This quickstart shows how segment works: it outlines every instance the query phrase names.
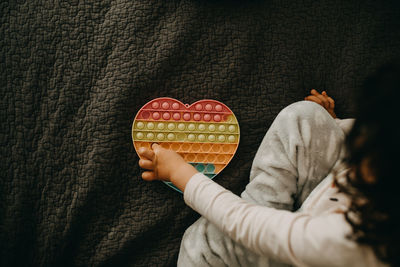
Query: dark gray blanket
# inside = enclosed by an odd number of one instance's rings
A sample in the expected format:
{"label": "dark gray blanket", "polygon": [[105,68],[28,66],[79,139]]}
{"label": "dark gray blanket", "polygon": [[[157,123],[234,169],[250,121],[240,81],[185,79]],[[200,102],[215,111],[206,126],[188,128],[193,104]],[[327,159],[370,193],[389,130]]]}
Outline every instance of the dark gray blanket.
{"label": "dark gray blanket", "polygon": [[331,0],[279,1],[152,1],[106,0],[34,1],[15,0],[1,3],[0,58],[1,171],[0,188],[0,266],[175,266],[182,232],[199,216],[185,205],[181,195],[160,182],[147,183],[141,180],[137,157],[131,141],[131,124],[136,113],[148,100],[167,95],[188,104],[205,98],[218,100],[228,105],[236,115],[241,127],[241,142],[233,162],[214,180],[238,194],[247,182],[252,159],[265,132],[280,109],[305,97],[311,88],[324,89],[336,99],[338,116],[347,117],[353,114],[352,92],[359,87],[366,75],[378,65],[400,54],[400,11],[395,1],[335,1]]}

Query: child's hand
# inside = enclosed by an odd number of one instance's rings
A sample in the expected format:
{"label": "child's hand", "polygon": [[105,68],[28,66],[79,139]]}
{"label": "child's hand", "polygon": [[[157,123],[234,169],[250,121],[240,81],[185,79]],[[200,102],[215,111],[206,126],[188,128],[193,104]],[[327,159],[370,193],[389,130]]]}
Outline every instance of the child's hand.
{"label": "child's hand", "polygon": [[165,149],[157,144],[153,144],[152,147],[153,150],[146,148],[140,148],[138,152],[143,159],[139,159],[139,166],[150,171],[143,172],[142,177],[145,181],[160,180],[171,182],[183,192],[186,184],[189,180],[197,171],[194,167],[186,162],[179,154],[174,151]]}
{"label": "child's hand", "polygon": [[321,95],[318,91],[317,91],[314,89],[311,90],[311,95],[305,97],[305,100],[314,102],[324,107],[333,118],[337,118],[337,117],[334,111],[335,103],[333,99],[327,95],[326,91],[323,91]]}

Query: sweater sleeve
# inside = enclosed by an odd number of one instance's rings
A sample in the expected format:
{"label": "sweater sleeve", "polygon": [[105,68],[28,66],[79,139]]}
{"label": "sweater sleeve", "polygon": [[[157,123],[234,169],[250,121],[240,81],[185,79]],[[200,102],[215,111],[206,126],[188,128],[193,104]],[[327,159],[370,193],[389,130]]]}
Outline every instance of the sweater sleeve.
{"label": "sweater sleeve", "polygon": [[345,236],[348,232],[342,214],[332,213],[327,216],[312,217],[304,213],[296,213],[266,207],[247,202],[214,182],[202,174],[198,173],[193,176],[185,187],[184,198],[187,204],[205,217],[233,239],[257,253],[280,261],[298,266],[348,266],[348,260],[353,261],[357,253],[356,243],[348,241]]}

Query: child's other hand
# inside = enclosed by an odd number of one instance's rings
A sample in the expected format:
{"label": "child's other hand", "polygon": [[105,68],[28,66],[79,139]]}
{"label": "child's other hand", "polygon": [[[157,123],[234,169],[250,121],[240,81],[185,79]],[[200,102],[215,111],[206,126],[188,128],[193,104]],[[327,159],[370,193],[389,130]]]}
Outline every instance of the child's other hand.
{"label": "child's other hand", "polygon": [[139,166],[143,168],[149,170],[142,173],[142,178],[147,181],[157,180],[161,180],[171,182],[176,186],[183,192],[187,182],[197,171],[193,166],[189,164],[177,153],[175,151],[166,149],[157,144],[152,144],[152,150],[144,147],[140,148],[138,152],[142,159],[139,160]]}
{"label": "child's other hand", "polygon": [[324,107],[333,118],[337,118],[337,117],[334,111],[335,105],[335,103],[333,99],[327,95],[326,91],[323,91],[321,95],[318,91],[317,91],[314,89],[312,89],[309,96],[305,97],[305,100],[314,102]]}

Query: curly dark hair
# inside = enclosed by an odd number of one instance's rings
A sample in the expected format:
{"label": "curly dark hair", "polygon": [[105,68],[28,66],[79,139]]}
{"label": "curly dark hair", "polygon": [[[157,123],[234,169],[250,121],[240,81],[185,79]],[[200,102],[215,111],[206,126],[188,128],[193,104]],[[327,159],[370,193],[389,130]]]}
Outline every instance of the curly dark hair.
{"label": "curly dark hair", "polygon": [[347,154],[345,161],[350,168],[345,183],[336,181],[337,186],[351,197],[351,205],[345,216],[353,231],[351,237],[359,243],[372,247],[377,257],[392,266],[400,266],[400,167],[400,133],[399,129],[400,117],[400,65],[398,60],[385,65],[366,79],[360,91],[357,101],[356,121],[346,140]]}

